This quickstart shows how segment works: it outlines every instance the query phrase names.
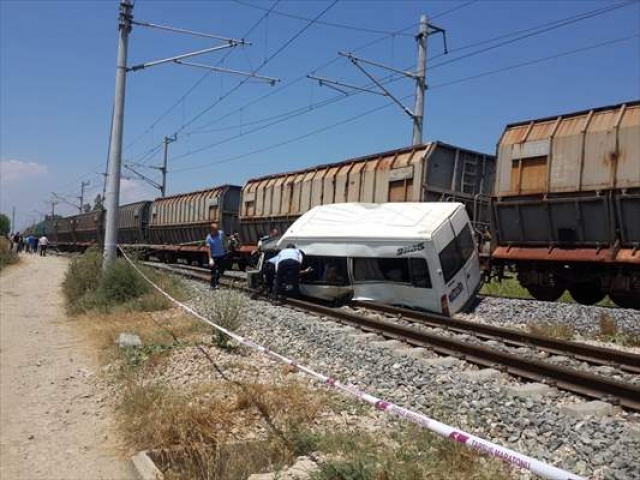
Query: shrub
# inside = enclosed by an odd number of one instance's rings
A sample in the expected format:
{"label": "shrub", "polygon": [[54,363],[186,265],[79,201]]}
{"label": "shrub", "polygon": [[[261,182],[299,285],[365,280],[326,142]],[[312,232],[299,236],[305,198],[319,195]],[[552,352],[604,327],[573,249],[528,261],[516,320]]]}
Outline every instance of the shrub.
{"label": "shrub", "polygon": [[0,271],[6,266],[15,262],[18,261],[18,257],[11,249],[11,243],[5,237],[0,237]]}
{"label": "shrub", "polygon": [[[74,314],[92,311],[108,312],[116,307],[125,311],[155,311],[169,309],[172,305],[170,301],[154,290],[144,278],[124,259],[117,259],[109,269],[103,273],[102,266],[102,256],[100,250],[96,248],[92,248],[73,260],[66,274],[63,284],[63,290],[70,312]],[[170,275],[160,275],[150,269],[144,269],[147,276],[155,283],[175,297],[182,297],[182,291],[179,281]]]}
{"label": "shrub", "polygon": [[101,271],[102,258],[100,250],[96,248],[90,248],[84,254],[73,259],[65,276],[63,283],[63,292],[69,305],[74,309],[73,306],[81,301],[84,296],[90,292],[96,291],[100,281],[102,270]]}
{"label": "shrub", "polygon": [[[222,291],[213,297],[212,320],[220,326],[232,331],[236,330],[240,327],[242,320],[242,312],[244,308],[246,300],[242,294],[232,291]],[[232,347],[231,338],[225,334],[216,329],[214,333],[214,342],[219,348],[228,349]]]}
{"label": "shrub", "polygon": [[114,304],[123,303],[127,301],[141,296],[151,290],[148,282],[123,259],[117,259],[106,271],[103,276],[100,283],[99,288],[105,299],[109,304]]}

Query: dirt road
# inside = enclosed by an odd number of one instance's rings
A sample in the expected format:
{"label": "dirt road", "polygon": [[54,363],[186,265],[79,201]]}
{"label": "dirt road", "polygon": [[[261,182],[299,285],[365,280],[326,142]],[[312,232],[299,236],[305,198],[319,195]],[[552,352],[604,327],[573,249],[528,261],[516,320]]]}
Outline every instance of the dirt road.
{"label": "dirt road", "polygon": [[51,256],[43,258],[24,254],[20,263],[0,272],[0,480],[29,479],[65,480],[78,479],[108,479],[127,480],[136,478],[126,456],[117,446],[117,436],[104,395],[95,384],[94,378],[97,362],[90,348],[73,328],[73,320],[66,317],[61,292],[61,284],[68,260]]}

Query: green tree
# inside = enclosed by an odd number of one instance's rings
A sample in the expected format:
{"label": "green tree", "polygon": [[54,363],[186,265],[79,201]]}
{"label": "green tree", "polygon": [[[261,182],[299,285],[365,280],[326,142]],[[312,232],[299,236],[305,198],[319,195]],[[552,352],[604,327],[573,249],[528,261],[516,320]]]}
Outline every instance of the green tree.
{"label": "green tree", "polygon": [[103,207],[103,203],[104,199],[102,195],[98,194],[95,198],[94,203],[93,210],[101,210]]}
{"label": "green tree", "polygon": [[11,222],[9,218],[9,217],[4,214],[0,214],[0,235],[4,235],[8,234],[11,230]]}

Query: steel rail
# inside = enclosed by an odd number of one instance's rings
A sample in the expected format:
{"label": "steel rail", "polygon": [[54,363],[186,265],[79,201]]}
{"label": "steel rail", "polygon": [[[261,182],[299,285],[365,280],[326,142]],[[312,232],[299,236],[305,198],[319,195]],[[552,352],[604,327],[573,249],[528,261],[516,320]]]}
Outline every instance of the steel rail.
{"label": "steel rail", "polygon": [[435,314],[419,312],[413,310],[370,302],[352,302],[350,306],[362,307],[379,312],[397,315],[404,319],[431,327],[442,328],[462,333],[471,333],[479,337],[490,339],[498,339],[517,346],[530,347],[534,346],[551,353],[565,355],[569,354],[571,358],[595,364],[613,366],[632,373],[640,373],[640,355],[624,351],[600,347],[582,343],[566,341],[522,331],[467,321]]}
{"label": "steel rail", "polygon": [[[282,303],[302,310],[337,319],[341,323],[353,326],[364,331],[375,333],[387,338],[397,339],[414,346],[428,348],[439,354],[453,356],[480,366],[496,368],[509,374],[537,382],[542,382],[577,394],[610,402],[631,410],[640,411],[640,386],[609,379],[604,377],[522,357],[483,346],[472,344],[384,321],[297,299],[288,298]],[[160,268],[202,281],[208,281],[209,277],[206,273],[190,269],[174,268],[149,262],[142,262],[156,268]],[[222,284],[238,288],[233,282],[225,282]],[[251,290],[243,285],[242,290]]]}

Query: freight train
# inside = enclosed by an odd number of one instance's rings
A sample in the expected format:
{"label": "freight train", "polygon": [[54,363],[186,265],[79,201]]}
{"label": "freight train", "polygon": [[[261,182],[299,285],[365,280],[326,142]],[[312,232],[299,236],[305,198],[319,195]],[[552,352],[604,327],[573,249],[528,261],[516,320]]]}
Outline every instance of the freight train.
{"label": "freight train", "polygon": [[[462,202],[466,207],[484,251],[487,277],[500,278],[511,271],[536,299],[555,301],[567,290],[577,302],[590,305],[609,295],[614,302],[623,307],[640,309],[640,101],[636,101],[507,125],[497,145],[497,157],[439,142],[434,142],[300,170],[250,179],[243,187],[227,185],[119,207],[119,242],[166,261],[206,262],[207,256],[203,241],[211,222],[218,222],[228,234],[237,232],[243,243],[232,253],[240,269],[245,267],[261,236],[276,228],[282,233],[298,218],[315,206],[337,203],[433,202],[437,201]],[[62,249],[82,248],[102,242],[104,212],[91,212],[45,223],[45,230],[53,244]]]}

